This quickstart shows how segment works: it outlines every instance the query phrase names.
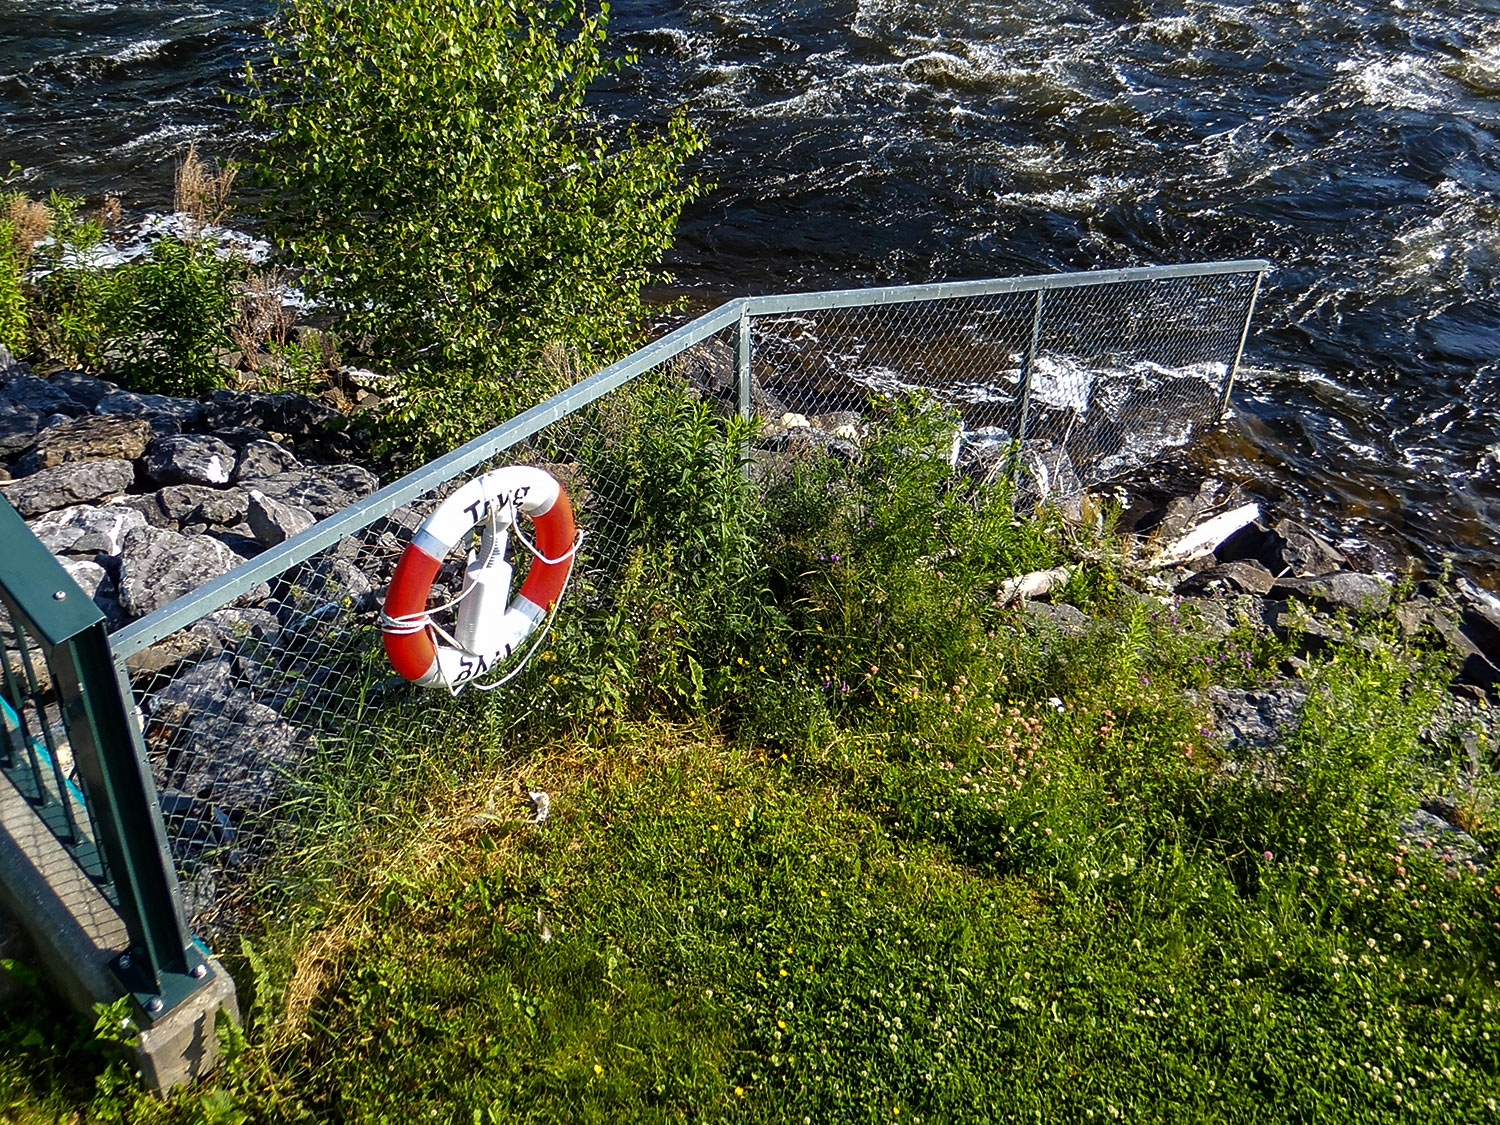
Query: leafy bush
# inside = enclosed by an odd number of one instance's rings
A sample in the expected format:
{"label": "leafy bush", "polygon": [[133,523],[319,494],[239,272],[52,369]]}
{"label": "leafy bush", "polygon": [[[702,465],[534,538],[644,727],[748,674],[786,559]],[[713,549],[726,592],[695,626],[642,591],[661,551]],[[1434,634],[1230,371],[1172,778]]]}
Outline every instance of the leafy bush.
{"label": "leafy bush", "polygon": [[132,389],[154,393],[195,395],[222,386],[222,369],[216,357],[230,346],[227,329],[235,314],[231,282],[234,266],[218,258],[206,244],[164,239],[155,242],[148,258],[120,269],[108,303],[116,344],[122,356],[118,370],[122,382]]}
{"label": "leafy bush", "polygon": [[749,421],[717,418],[707,404],[672,386],[644,382],[612,398],[597,414],[598,432],[588,435],[579,458],[586,485],[585,503],[600,503],[592,498],[624,498],[629,512],[599,511],[604,528],[624,517],[630,532],[625,542],[598,541],[589,548],[597,589],[586,589],[579,595],[595,604],[592,615],[568,622],[552,656],[561,654],[567,690],[593,702],[596,713],[620,715],[653,706],[698,708],[722,699],[731,681],[729,658],[781,619],[761,595],[758,531],[763,519],[757,489],[744,474],[742,449],[751,429]]}
{"label": "leafy bush", "polygon": [[32,213],[38,215],[32,237],[49,236],[35,245],[30,264],[42,277],[31,283],[30,353],[78,366],[100,367],[112,329],[110,311],[119,277],[117,271],[100,268],[95,259],[105,235],[99,219],[79,215],[83,200],[53,191],[45,205],[31,204]]}
{"label": "leafy bush", "polygon": [[703,142],[680,112],[653,138],[603,131],[583,104],[588,87],[617,66],[600,58],[606,14],[587,14],[571,0],[521,0],[501,6],[479,0],[290,0],[270,70],[251,76],[250,118],[268,134],[255,171],[275,192],[268,222],[284,248],[309,269],[308,288],[338,314],[345,339],[362,340],[406,379],[389,432],[427,452],[451,446],[537,394],[545,379],[540,350],[562,341],[588,366],[623,350],[643,318],[640,290],[670,239],[680,208],[699,188],[681,177],[682,164]]}
{"label": "leafy bush", "polygon": [[17,244],[17,233],[13,224],[7,221],[0,221],[0,343],[14,353],[24,352],[27,326],[27,303],[22,283],[23,273],[23,259]]}

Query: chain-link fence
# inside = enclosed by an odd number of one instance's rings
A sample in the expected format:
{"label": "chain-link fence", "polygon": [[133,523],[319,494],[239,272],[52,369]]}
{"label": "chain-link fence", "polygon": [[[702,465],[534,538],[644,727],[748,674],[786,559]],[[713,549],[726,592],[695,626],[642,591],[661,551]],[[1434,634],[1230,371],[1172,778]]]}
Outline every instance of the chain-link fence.
{"label": "chain-link fence", "polygon": [[[113,645],[130,681],[188,915],[198,932],[212,935],[231,922],[258,863],[304,825],[303,781],[340,765],[358,747],[459,721],[464,709],[441,690],[412,688],[392,673],[381,643],[380,611],[385,588],[412,534],[460,479],[501,464],[539,465],[565,484],[585,535],[563,613],[586,612],[607,599],[630,545],[636,511],[620,451],[645,416],[637,407],[645,387],[685,385],[727,414],[754,412],[764,421],[749,453],[752,466],[809,447],[857,457],[871,394],[920,391],[953,405],[964,421],[947,453],[958,467],[978,473],[1015,472],[1036,495],[1062,500],[1153,459],[1218,420],[1232,380],[1264,262],[1217,266],[791,297],[743,299],[723,306],[571,389],[114,635]],[[434,603],[458,595],[463,563],[451,556],[433,584]]]}
{"label": "chain-link fence", "polygon": [[765,437],[772,445],[855,439],[869,394],[919,391],[951,406],[964,422],[950,453],[958,464],[980,474],[1015,473],[1022,494],[1068,506],[1089,487],[1120,479],[1217,424],[1224,411],[1261,275],[1257,272],[1171,275],[1162,273],[1112,282],[993,292],[821,309],[805,298],[773,298],[762,303],[754,329],[755,410],[769,422]]}

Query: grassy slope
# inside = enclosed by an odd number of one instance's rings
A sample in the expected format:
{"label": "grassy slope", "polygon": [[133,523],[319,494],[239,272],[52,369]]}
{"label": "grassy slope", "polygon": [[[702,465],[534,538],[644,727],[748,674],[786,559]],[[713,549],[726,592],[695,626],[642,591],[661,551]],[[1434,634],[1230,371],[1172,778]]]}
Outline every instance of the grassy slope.
{"label": "grassy slope", "polygon": [[[1416,751],[1410,670],[1398,660],[1346,654],[1324,672],[1301,752],[1308,763],[1276,793],[1223,781],[1175,696],[1108,681],[1084,698],[1000,710],[988,739],[966,735],[969,758],[921,764],[880,731],[836,736],[812,750],[776,758],[727,746],[711,728],[633,724],[434,785],[338,859],[338,890],[305,906],[282,944],[262,950],[258,1025],[232,1079],[207,1105],[258,1119],[433,1120],[1107,1120],[1193,1121],[1480,1120],[1492,1115],[1499,1041],[1491,900],[1469,879],[1446,879],[1430,856],[1400,856],[1366,818],[1318,806],[1324,795],[1376,808],[1382,784]],[[50,1050],[44,1034],[11,1055],[0,1089],[38,1121],[87,1087],[49,1088],[34,1066]],[[553,793],[553,815],[543,827],[521,825],[520,780]],[[206,1112],[199,1096],[129,1114],[193,1119]],[[105,1118],[129,1099],[95,1101]]]}
{"label": "grassy slope", "polygon": [[[1289,746],[1228,770],[1192,694],[1215,682],[1258,683],[1280,663],[1276,643],[1246,627],[1221,640],[1123,588],[1106,549],[1061,543],[1056,525],[1017,522],[999,498],[956,482],[930,449],[943,419],[897,410],[856,467],[815,463],[758,509],[739,472],[737,443],[691,402],[647,399],[610,449],[622,494],[642,496],[633,527],[643,529],[603,621],[562,627],[531,678],[525,722],[496,700],[464,697],[447,732],[393,721],[367,739],[329,746],[312,790],[293,796],[307,832],[262,878],[261,915],[235,964],[251,1023],[217,1084],[162,1105],[135,1096],[120,1066],[86,1034],[56,1028],[35,997],[8,1004],[0,1023],[0,1120],[40,1121],[76,1111],[107,1120],[572,1121],[1475,1121],[1493,1118],[1500,1093],[1499,896],[1483,877],[1402,845],[1397,826],[1420,792],[1452,783],[1458,757],[1420,739],[1446,671],[1384,621],[1366,621],[1361,642],[1325,652],[1307,678],[1311,701]],[[1080,552],[1092,558],[1061,594],[1094,615],[1088,630],[1066,634],[992,598],[995,579]],[[523,825],[524,787],[552,793],[547,824]]]}

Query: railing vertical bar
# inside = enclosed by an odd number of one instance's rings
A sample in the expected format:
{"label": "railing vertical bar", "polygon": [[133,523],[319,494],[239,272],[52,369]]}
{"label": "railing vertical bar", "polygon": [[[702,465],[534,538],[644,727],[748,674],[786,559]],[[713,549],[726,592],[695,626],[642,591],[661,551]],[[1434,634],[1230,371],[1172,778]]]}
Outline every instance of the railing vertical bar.
{"label": "railing vertical bar", "polygon": [[23,627],[16,630],[17,648],[27,687],[25,691],[17,690],[13,671],[7,662],[6,677],[14,699],[16,718],[27,757],[32,780],[37,792],[33,803],[44,808],[49,802],[49,795],[43,780],[43,773],[37,753],[37,741],[30,729],[28,718],[28,707],[36,690],[29,649]]}
{"label": "railing vertical bar", "polygon": [[[62,809],[69,833],[71,844],[81,843],[82,839],[69,795],[66,780],[62,772],[60,757],[43,698],[44,694],[39,685],[29,651],[22,649],[26,654],[23,658],[23,664],[30,687],[29,701],[34,711],[48,758],[58,802]],[[20,632],[17,638],[24,638],[24,632]]]}
{"label": "railing vertical bar", "polygon": [[[20,695],[15,685],[11,669],[11,648],[6,642],[4,636],[0,633],[0,680],[3,680],[3,695],[6,703],[19,717]],[[3,749],[3,761],[6,768],[13,768],[18,762],[24,734],[18,721],[14,732],[6,723],[6,737]]]}
{"label": "railing vertical bar", "polygon": [[1263,270],[1256,273],[1241,332],[1237,344],[1233,361],[1229,369],[1219,404],[1218,420],[1221,425],[1228,413],[1231,394],[1247,341],[1262,282],[1265,275]]}

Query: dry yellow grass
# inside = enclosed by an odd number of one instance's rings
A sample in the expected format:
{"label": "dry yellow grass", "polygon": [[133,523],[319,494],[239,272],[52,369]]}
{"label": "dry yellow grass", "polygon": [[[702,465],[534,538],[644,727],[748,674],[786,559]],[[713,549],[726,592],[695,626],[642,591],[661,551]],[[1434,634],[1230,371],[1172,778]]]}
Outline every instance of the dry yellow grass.
{"label": "dry yellow grass", "polygon": [[177,168],[174,183],[174,210],[188,216],[195,224],[210,225],[221,224],[230,211],[229,199],[239,166],[232,161],[216,167],[205,161],[196,153],[196,144],[191,144]]}
{"label": "dry yellow grass", "polygon": [[0,215],[0,221],[10,225],[15,248],[23,261],[28,260],[36,244],[46,237],[51,227],[52,217],[50,209],[43,203],[31,200],[18,191],[7,199],[0,195],[0,200],[4,200],[4,208]]}
{"label": "dry yellow grass", "polygon": [[278,1014],[265,1026],[266,1044],[273,1052],[293,1046],[303,1034],[307,1017],[341,975],[349,959],[372,938],[377,925],[373,920],[389,887],[391,873],[399,872],[403,884],[438,885],[444,869],[472,869],[481,851],[475,844],[481,834],[487,837],[482,863],[490,869],[514,864],[527,827],[529,790],[545,791],[552,795],[554,812],[570,791],[581,786],[628,786],[650,771],[674,765],[699,777],[706,800],[738,753],[704,725],[657,722],[621,726],[606,746],[575,737],[546,752],[498,766],[477,776],[462,791],[434,788],[402,821],[401,832],[393,837],[387,822],[372,830],[350,866],[337,912],[300,941]]}
{"label": "dry yellow grass", "polygon": [[229,335],[235,346],[254,362],[254,358],[269,345],[284,346],[296,319],[295,310],[285,307],[284,298],[290,279],[286,271],[273,267],[265,270],[251,271],[237,287],[235,323],[229,328]]}

